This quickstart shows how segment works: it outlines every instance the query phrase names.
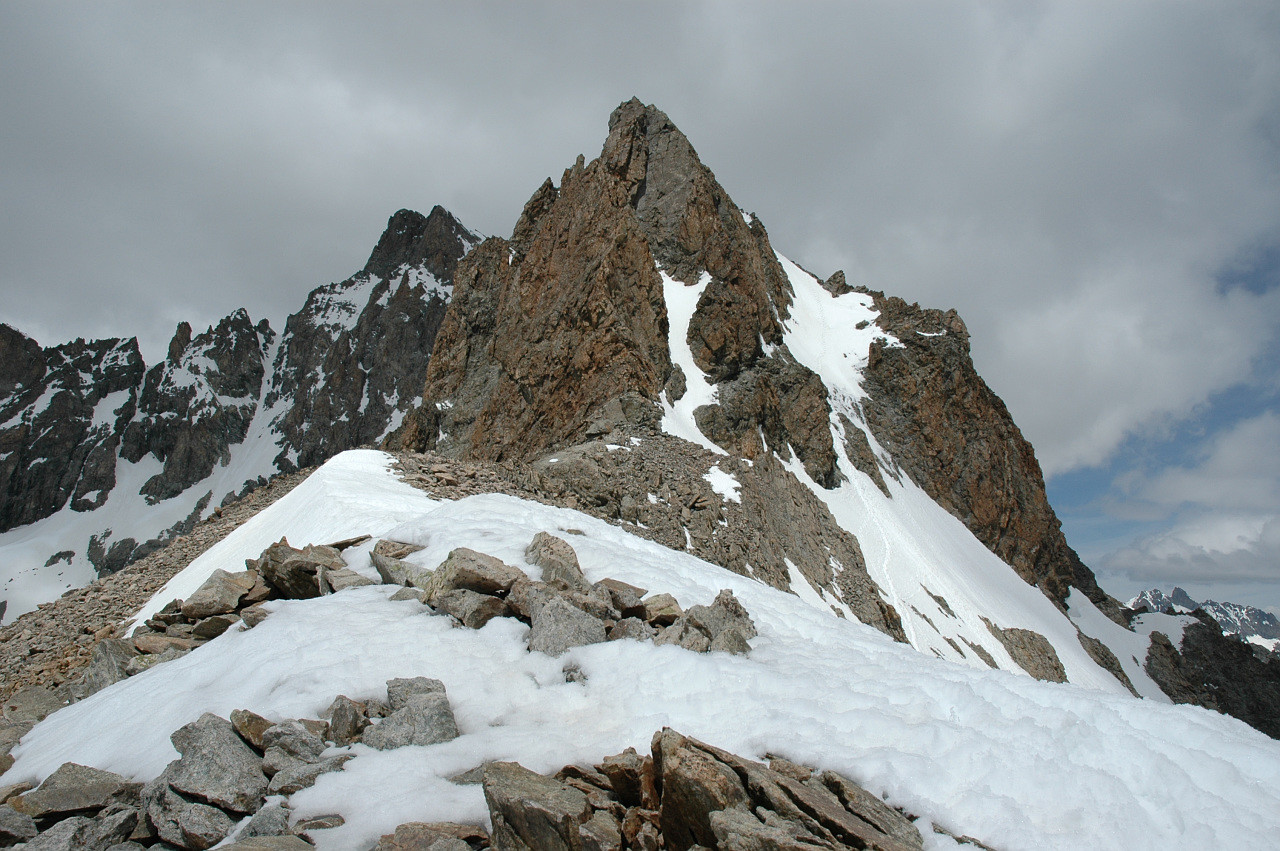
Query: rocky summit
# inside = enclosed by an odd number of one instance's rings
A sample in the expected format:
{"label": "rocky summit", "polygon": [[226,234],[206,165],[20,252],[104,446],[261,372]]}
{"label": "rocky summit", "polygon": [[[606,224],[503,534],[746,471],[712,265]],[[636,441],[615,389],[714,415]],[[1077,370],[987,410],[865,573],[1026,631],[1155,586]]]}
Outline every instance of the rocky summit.
{"label": "rocky summit", "polygon": [[[632,98],[612,112],[602,150],[537,187],[506,237],[481,238],[444,210],[396,212],[359,273],[313,290],[281,326],[238,310],[202,332],[180,323],[162,363],[145,365],[134,340],[79,341],[48,347],[0,325],[0,572],[8,623],[1,629],[0,846],[121,848],[562,849],[1068,847],[1081,829],[1085,844],[1243,845],[1271,830],[1280,761],[1239,756],[1274,752],[1280,732],[1280,660],[1202,607],[1150,595],[1123,605],[1108,595],[1064,538],[1033,449],[970,359],[968,330],[956,312],[923,308],[830,273],[818,277],[774,248],[760,216],[739,208],[666,113]],[[1248,790],[1226,805],[1218,783]],[[1166,793],[1184,813],[1162,816]],[[1170,740],[1189,748],[1170,763]]]}

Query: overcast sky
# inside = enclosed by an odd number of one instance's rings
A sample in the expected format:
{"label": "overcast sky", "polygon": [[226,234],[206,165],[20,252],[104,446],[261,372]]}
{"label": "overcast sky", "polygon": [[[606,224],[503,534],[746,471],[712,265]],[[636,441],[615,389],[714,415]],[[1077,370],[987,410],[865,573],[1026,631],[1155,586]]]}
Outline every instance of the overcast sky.
{"label": "overcast sky", "polygon": [[444,205],[474,230],[507,236],[531,191],[583,155],[598,155],[612,108],[634,95],[667,111],[740,206],[759,214],[779,249],[820,275],[843,267],[852,281],[934,307],[957,307],[972,332],[974,361],[1035,446],[1070,541],[1118,597],[1153,585],[1280,608],[1280,5],[1261,3],[540,3],[340,4],[0,3],[0,318],[48,345],[78,337],[138,336],[149,363],[160,358],[178,320],[203,328],[240,306],[278,327],[310,289],[359,270],[394,210]]}

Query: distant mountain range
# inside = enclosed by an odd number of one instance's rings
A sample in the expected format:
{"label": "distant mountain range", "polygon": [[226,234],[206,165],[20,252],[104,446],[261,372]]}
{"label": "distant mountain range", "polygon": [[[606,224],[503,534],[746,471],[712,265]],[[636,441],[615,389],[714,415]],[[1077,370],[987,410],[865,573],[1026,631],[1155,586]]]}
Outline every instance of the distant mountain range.
{"label": "distant mountain range", "polygon": [[1171,610],[1175,613],[1186,614],[1200,608],[1220,625],[1224,633],[1275,651],[1280,645],[1280,621],[1270,612],[1251,606],[1228,602],[1219,602],[1209,599],[1198,601],[1191,598],[1184,589],[1175,586],[1170,594],[1166,594],[1157,588],[1145,591],[1131,599],[1126,605],[1131,609],[1145,607],[1152,612],[1167,612]]}

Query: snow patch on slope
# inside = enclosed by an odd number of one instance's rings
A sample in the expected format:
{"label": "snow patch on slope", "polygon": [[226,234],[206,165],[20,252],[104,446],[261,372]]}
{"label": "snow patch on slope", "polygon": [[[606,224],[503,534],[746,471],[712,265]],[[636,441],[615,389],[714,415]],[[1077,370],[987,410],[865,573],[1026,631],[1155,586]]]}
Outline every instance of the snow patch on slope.
{"label": "snow patch on slope", "polygon": [[[68,760],[149,780],[177,756],[167,736],[202,713],[247,708],[271,718],[316,717],[339,692],[357,699],[383,696],[390,677],[431,676],[444,681],[462,736],[448,743],[380,752],[356,744],[352,762],[291,798],[298,818],[338,811],[347,824],[316,835],[320,850],[365,848],[404,821],[486,821],[482,790],[444,779],[488,760],[514,760],[543,773],[568,763],[589,764],[629,746],[645,752],[654,731],[666,725],[751,758],[769,753],[843,773],[896,804],[950,829],[1005,849],[1266,847],[1280,829],[1280,744],[1232,719],[1195,707],[1163,705],[937,661],[891,641],[866,625],[834,618],[803,600],[575,512],[494,494],[435,504],[391,480],[387,455],[345,453],[323,469],[324,487],[294,489],[288,508],[231,534],[213,566],[236,571],[241,555],[263,541],[312,535],[300,531],[337,491],[358,504],[409,520],[388,534],[427,545],[413,560],[433,566],[454,547],[469,546],[524,568],[523,550],[537,531],[582,530],[570,538],[589,580],[611,577],[674,594],[683,606],[709,603],[721,587],[733,589],[760,629],[746,658],[622,640],[577,648],[556,659],[525,650],[523,625],[501,617],[480,630],[456,628],[415,602],[389,602],[390,587],[356,588],[316,600],[272,603],[272,616],[251,631],[233,630],[186,656],[129,679],[48,717],[15,750],[16,763],[0,782],[40,779]],[[563,665],[577,664],[586,682],[565,682]],[[308,527],[333,536],[338,526]]]}
{"label": "snow patch on slope", "polygon": [[842,413],[863,430],[876,455],[884,455],[870,431],[862,427],[858,401],[865,396],[861,383],[871,344],[877,338],[897,342],[876,326],[870,297],[856,292],[835,296],[823,288],[818,280],[781,255],[777,255],[794,290],[794,301],[785,328],[785,344],[798,361],[819,375],[828,389],[833,407],[831,430],[844,482],[829,491],[813,481],[795,456],[783,462],[826,505],[841,526],[855,535],[862,549],[869,573],[901,616],[909,642],[917,649],[976,667],[986,665],[968,644],[984,648],[1003,670],[1022,671],[984,622],[984,616],[1001,628],[1025,628],[1043,635],[1051,643],[1071,682],[1118,694],[1127,692],[1116,679],[1093,662],[1080,644],[1074,626],[1049,600],[988,549],[960,522],[906,477],[885,479],[890,497],[853,465],[844,448]]}
{"label": "snow patch on slope", "polygon": [[664,414],[662,420],[662,430],[724,456],[729,453],[705,437],[696,424],[694,413],[701,406],[715,403],[717,391],[708,381],[705,373],[696,365],[688,341],[689,326],[700,299],[711,279],[710,274],[704,271],[696,285],[686,285],[659,269],[669,323],[669,348],[671,361],[680,367],[686,379],[686,392],[679,400],[672,402],[664,392],[662,399]]}

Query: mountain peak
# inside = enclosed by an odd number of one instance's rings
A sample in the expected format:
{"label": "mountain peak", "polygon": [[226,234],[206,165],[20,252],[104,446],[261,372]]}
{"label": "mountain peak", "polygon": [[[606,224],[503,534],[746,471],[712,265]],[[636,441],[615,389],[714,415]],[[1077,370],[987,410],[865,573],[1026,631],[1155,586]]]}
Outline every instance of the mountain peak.
{"label": "mountain peak", "polygon": [[437,204],[427,216],[413,210],[401,209],[391,216],[363,271],[386,279],[404,265],[416,266],[423,265],[441,282],[451,284],[453,265],[480,239],[462,225],[450,212]]}

